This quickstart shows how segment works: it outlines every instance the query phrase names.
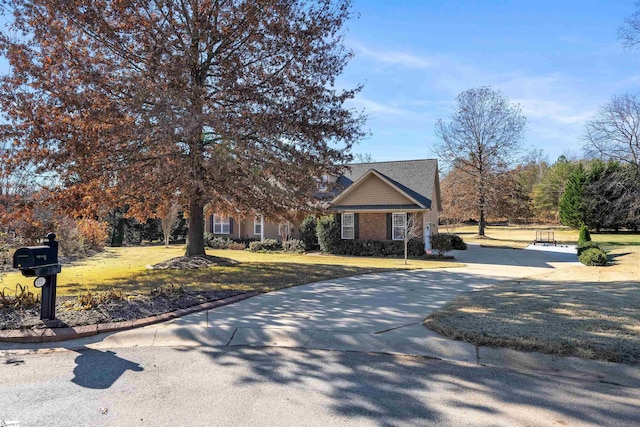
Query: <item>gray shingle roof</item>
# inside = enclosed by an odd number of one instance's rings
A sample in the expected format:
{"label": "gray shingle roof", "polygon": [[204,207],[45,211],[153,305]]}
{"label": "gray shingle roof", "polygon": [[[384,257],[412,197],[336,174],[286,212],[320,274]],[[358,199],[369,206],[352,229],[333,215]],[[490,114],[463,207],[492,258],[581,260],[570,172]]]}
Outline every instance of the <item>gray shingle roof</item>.
{"label": "gray shingle roof", "polygon": [[338,179],[337,183],[342,189],[346,188],[356,181],[363,175],[372,169],[383,175],[399,189],[428,208],[431,208],[431,201],[436,198],[438,206],[441,206],[439,199],[439,183],[437,175],[438,171],[437,160],[433,159],[365,163],[348,165],[343,175]]}

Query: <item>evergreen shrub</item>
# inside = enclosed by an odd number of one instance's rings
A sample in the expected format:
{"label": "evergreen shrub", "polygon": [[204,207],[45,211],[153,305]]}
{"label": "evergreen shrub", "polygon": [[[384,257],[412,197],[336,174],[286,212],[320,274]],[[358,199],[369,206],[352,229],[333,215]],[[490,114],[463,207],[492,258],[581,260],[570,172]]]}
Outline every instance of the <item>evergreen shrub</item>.
{"label": "evergreen shrub", "polygon": [[300,228],[300,235],[305,247],[305,250],[312,250],[318,248],[317,227],[317,223],[315,215],[308,215],[303,221]]}
{"label": "evergreen shrub", "polygon": [[607,257],[606,253],[602,250],[598,248],[590,248],[583,251],[579,257],[579,261],[585,265],[590,266],[603,266],[607,265]]}
{"label": "evergreen shrub", "polygon": [[319,245],[320,245],[320,250],[325,253],[335,253],[336,247],[341,243],[341,232],[338,224],[332,216],[323,216],[317,220],[316,233]]}
{"label": "evergreen shrub", "polygon": [[586,225],[582,225],[579,232],[578,245],[585,244],[583,243],[591,241],[590,233],[588,228]]}
{"label": "evergreen shrub", "polygon": [[595,248],[596,249],[601,249],[597,243],[592,241],[588,241],[581,244],[578,244],[577,248],[577,252],[578,258],[585,251],[589,249]]}

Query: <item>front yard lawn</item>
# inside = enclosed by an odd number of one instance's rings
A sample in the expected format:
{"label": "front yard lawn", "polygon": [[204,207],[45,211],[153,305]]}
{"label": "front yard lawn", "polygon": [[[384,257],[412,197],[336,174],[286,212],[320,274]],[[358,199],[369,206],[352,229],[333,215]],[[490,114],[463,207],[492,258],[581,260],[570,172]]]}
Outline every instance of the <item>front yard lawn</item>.
{"label": "front yard lawn", "polygon": [[[391,258],[340,257],[313,254],[263,253],[229,250],[208,250],[207,254],[239,261],[238,265],[190,270],[150,270],[146,267],[184,254],[184,247],[175,245],[168,248],[158,246],[108,248],[102,253],[70,265],[63,265],[62,271],[58,276],[58,295],[77,295],[87,291],[103,291],[115,288],[126,293],[145,293],[164,285],[178,285],[187,290],[212,290],[255,291],[266,292],[291,286],[339,277],[400,269],[419,269],[461,266],[452,262],[412,260],[405,267],[403,259]],[[19,273],[10,273],[3,276],[0,286],[10,292],[18,284],[32,286],[33,278],[25,278]]]}
{"label": "front yard lawn", "polygon": [[640,365],[640,254],[640,235],[621,234],[595,235],[609,246],[611,265],[604,267],[588,267],[580,265],[565,266],[535,277],[517,281],[505,282],[461,295],[442,309],[428,316],[424,323],[429,328],[446,336],[482,346],[508,347],[517,350],[531,351]]}
{"label": "front yard lawn", "polygon": [[402,259],[383,259],[278,253],[270,254],[230,250],[210,250],[207,254],[236,261],[233,265],[218,266],[196,269],[148,269],[146,265],[153,265],[183,255],[185,249],[180,246],[166,248],[160,246],[108,248],[102,253],[82,261],[63,266],[62,271],[58,276],[58,300],[56,306],[56,321],[43,321],[39,320],[39,305],[22,304],[15,309],[11,300],[5,305],[1,292],[10,297],[19,286],[30,286],[29,290],[39,297],[40,292],[32,287],[33,278],[26,278],[17,273],[7,274],[0,283],[0,329],[11,329],[74,326],[139,319],[251,291],[267,292],[292,286],[340,277],[399,269],[417,269],[460,266],[451,262],[411,260],[406,267]]}
{"label": "front yard lawn", "polygon": [[[555,240],[560,244],[576,244],[578,239],[578,230],[563,226],[532,225],[526,226],[487,226],[485,229],[485,238],[477,238],[478,226],[465,226],[448,227],[441,226],[440,232],[449,232],[459,235],[466,243],[474,243],[489,247],[501,247],[518,249],[522,249],[526,247],[534,241],[536,236],[536,231],[550,231],[554,233]],[[630,232],[608,233],[591,233],[592,240],[605,246],[627,245],[636,246],[640,245],[640,234]]]}
{"label": "front yard lawn", "polygon": [[577,283],[549,283],[534,281],[501,284],[462,295],[443,309],[429,316],[425,321],[426,326],[441,334],[481,346],[507,347],[517,350],[534,351],[565,356],[572,356],[633,364],[640,364],[640,289],[638,283],[627,282],[599,283],[595,282]]}

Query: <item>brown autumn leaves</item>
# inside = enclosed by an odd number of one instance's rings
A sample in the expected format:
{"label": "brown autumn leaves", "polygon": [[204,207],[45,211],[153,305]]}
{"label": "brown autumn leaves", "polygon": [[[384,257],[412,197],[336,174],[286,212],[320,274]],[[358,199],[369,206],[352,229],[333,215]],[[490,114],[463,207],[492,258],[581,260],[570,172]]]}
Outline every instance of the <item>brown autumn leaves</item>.
{"label": "brown autumn leaves", "polygon": [[11,73],[0,80],[0,108],[5,122],[0,126],[0,136],[5,144],[3,167],[5,173],[31,166],[51,178],[37,182],[57,204],[75,216],[99,218],[115,207],[127,206],[130,214],[142,218],[160,216],[176,200],[189,214],[188,256],[203,253],[204,210],[254,212],[278,219],[309,205],[317,178],[350,160],[349,148],[362,136],[363,116],[344,106],[361,88],[342,90],[333,85],[352,54],[343,48],[343,28],[350,15],[350,2],[325,0],[311,3],[284,0],[130,1],[7,0],[2,2],[4,13],[9,15],[13,25],[0,36],[0,53],[10,61]]}

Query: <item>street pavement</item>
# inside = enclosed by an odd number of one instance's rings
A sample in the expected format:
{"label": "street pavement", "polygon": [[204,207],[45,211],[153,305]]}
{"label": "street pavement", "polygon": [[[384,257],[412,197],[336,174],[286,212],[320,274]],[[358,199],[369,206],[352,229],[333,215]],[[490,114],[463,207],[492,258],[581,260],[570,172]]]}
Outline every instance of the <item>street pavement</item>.
{"label": "street pavement", "polygon": [[[0,421],[23,415],[25,426],[32,415],[20,401],[36,391],[37,384],[60,388],[61,398],[56,408],[63,408],[71,391],[95,405],[103,398],[121,413],[100,418],[88,407],[88,419],[92,425],[150,425],[172,420],[169,407],[184,416],[184,409],[202,403],[204,414],[216,413],[215,422],[193,417],[193,425],[238,425],[251,424],[276,425],[279,419],[302,425],[350,424],[375,425],[437,424],[504,425],[560,425],[564,424],[622,425],[639,418],[640,369],[623,365],[481,347],[446,339],[421,326],[422,318],[463,292],[487,286],[502,280],[534,276],[578,262],[575,255],[559,252],[471,248],[457,253],[456,258],[467,266],[450,269],[391,272],[324,281],[265,294],[213,310],[193,314],[168,322],[134,330],[95,336],[57,344],[0,344],[0,353],[7,361],[0,368]],[[146,399],[159,410],[140,416],[144,422],[128,416],[147,406]],[[46,370],[47,360],[52,362],[50,379],[25,373]],[[68,382],[86,389],[107,391],[105,396],[82,392]],[[218,390],[214,385],[223,371],[228,375]],[[127,386],[133,397],[113,391]],[[23,408],[14,413],[2,410],[13,407]],[[278,398],[292,393],[289,403]],[[175,397],[167,383],[181,392]],[[160,365],[166,368],[162,375],[155,369]],[[180,409],[170,402],[178,398]],[[342,400],[353,397],[353,404]]]}
{"label": "street pavement", "polygon": [[20,422],[20,426],[380,426],[427,426],[438,425],[465,426],[637,426],[639,389],[548,375],[535,375],[497,368],[461,363],[452,363],[418,357],[304,349],[194,346],[188,347],[133,347],[109,350],[83,349],[15,356],[5,361],[0,357],[0,420]]}

